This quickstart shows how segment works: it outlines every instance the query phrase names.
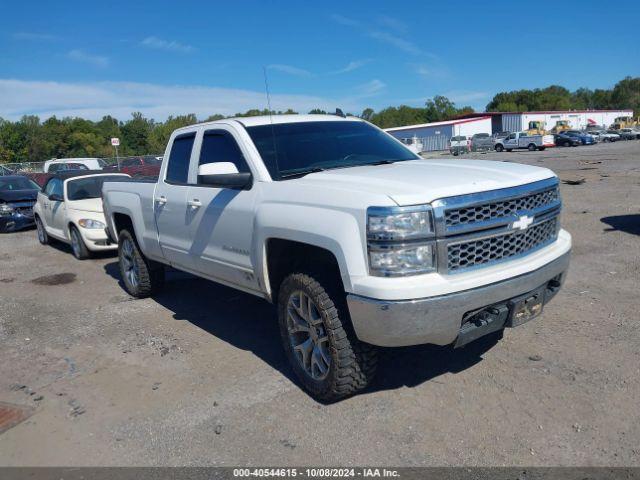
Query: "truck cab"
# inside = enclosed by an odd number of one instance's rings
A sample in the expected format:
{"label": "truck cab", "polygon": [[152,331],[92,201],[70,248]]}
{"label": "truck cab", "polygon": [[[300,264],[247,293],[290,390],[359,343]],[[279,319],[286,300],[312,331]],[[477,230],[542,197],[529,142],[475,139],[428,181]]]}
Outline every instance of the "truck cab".
{"label": "truck cab", "polygon": [[373,380],[378,348],[425,344],[462,346],[483,336],[501,332],[535,318],[559,290],[568,267],[571,238],[559,225],[561,202],[557,177],[550,170],[520,164],[474,160],[428,160],[420,158],[398,140],[362,119],[327,115],[282,115],[219,120],[177,129],[170,138],[157,181],[107,181],[103,187],[103,203],[109,237],[118,244],[120,270],[125,289],[138,298],[151,296],[163,286],[164,269],[167,265],[263,298],[276,305],[281,344],[298,380],[311,395],[324,401],[333,401],[360,391]]}

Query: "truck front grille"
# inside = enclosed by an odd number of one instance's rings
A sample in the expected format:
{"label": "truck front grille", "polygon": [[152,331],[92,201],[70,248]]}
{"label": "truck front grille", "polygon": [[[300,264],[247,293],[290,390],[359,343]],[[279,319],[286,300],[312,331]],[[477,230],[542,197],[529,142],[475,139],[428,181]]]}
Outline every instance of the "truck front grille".
{"label": "truck front grille", "polygon": [[514,231],[485,238],[448,244],[447,251],[447,264],[449,272],[453,272],[482,265],[486,265],[518,256],[532,251],[553,242],[557,236],[558,226],[558,218],[554,217],[534,225],[523,231]]}
{"label": "truck front grille", "polygon": [[547,190],[510,199],[466,207],[445,210],[445,223],[446,227],[453,227],[472,224],[494,220],[515,215],[519,212],[526,211],[531,211],[552,204],[558,200],[559,196],[558,187],[554,186]]}
{"label": "truck front grille", "polygon": [[558,237],[561,202],[557,177],[521,186],[445,198],[432,202],[436,227],[438,271],[444,274],[452,274],[486,266],[499,262],[512,260],[532,252],[555,241]]}

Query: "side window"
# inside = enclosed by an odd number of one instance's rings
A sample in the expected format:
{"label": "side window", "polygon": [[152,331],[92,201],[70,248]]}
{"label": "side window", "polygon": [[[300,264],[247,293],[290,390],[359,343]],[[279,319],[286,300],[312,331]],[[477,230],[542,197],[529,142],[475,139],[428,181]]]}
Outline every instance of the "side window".
{"label": "side window", "polygon": [[168,163],[166,178],[167,182],[183,183],[187,183],[188,177],[190,158],[195,137],[195,133],[191,133],[176,137],[171,148]]}
{"label": "side window", "polygon": [[232,162],[237,168],[239,173],[249,173],[250,169],[237,143],[230,133],[220,130],[205,131],[199,160],[199,165],[218,162]]}
{"label": "side window", "polygon": [[45,188],[44,193],[48,196],[55,194],[61,197],[63,196],[63,188],[62,181],[57,178],[52,178],[47,184]]}
{"label": "side window", "polygon": [[516,135],[514,134],[510,134],[512,135],[509,135],[508,139],[511,140],[515,139]]}

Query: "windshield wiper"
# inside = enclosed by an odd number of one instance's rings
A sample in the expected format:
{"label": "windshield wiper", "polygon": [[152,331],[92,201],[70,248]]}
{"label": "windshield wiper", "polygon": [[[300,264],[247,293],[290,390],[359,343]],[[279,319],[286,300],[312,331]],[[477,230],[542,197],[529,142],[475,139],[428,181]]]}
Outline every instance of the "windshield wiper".
{"label": "windshield wiper", "polygon": [[294,172],[286,174],[280,175],[280,178],[285,179],[295,178],[299,178],[307,175],[311,173],[317,173],[322,172],[326,170],[326,168],[318,167],[312,167],[314,168],[307,169],[303,171],[298,172]]}

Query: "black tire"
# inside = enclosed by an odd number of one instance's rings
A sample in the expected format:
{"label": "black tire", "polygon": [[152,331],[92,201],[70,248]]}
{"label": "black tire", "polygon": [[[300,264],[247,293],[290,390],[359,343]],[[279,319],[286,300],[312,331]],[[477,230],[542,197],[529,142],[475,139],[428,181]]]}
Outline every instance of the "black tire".
{"label": "black tire", "polygon": [[164,266],[158,263],[147,259],[141,251],[134,235],[127,230],[122,230],[119,235],[118,240],[118,247],[119,267],[122,280],[126,290],[129,294],[137,298],[145,298],[157,293],[164,283]]}
{"label": "black tire", "polygon": [[563,144],[564,147],[567,147],[572,146],[572,142],[568,141],[565,141]]}
{"label": "black tire", "polygon": [[43,224],[38,215],[35,215],[35,218],[34,218],[36,226],[38,239],[41,244],[44,245],[49,245],[51,242],[50,237],[49,237]]}
{"label": "black tire", "polygon": [[71,242],[71,246],[72,252],[75,258],[79,260],[83,260],[87,259],[91,257],[91,253],[86,246],[79,231],[75,226],[71,225],[69,228],[69,233]]}
{"label": "black tire", "polygon": [[542,146],[543,147],[538,147],[539,152],[540,151],[544,151],[546,147]]}
{"label": "black tire", "polygon": [[512,149],[506,149],[507,152],[512,152]]}
{"label": "black tire", "polygon": [[502,152],[504,149],[503,145],[499,144],[497,144],[496,146],[495,144],[494,150],[498,152]]}
{"label": "black tire", "polygon": [[[332,402],[354,394],[366,387],[374,376],[377,365],[377,349],[373,346],[359,341],[352,329],[343,292],[338,292],[335,287],[336,282],[328,280],[322,284],[312,276],[302,273],[293,273],[285,278],[279,290],[278,301],[278,317],[282,343],[289,361],[297,377],[307,391],[315,398],[324,402]],[[308,306],[308,313],[313,308],[318,316],[310,329],[316,330],[315,336],[326,343],[321,358],[329,357],[330,363],[323,362],[326,370],[322,378],[313,378],[314,365],[311,360],[316,352],[316,343],[312,343],[308,349],[314,349],[305,353],[309,358],[309,370],[305,365],[304,354],[299,355],[294,346],[294,339],[299,334],[311,341],[312,334],[299,329],[297,333],[290,333],[298,309],[295,305],[295,299],[300,298],[299,306],[302,310],[302,298],[301,293],[313,303]],[[299,323],[300,315],[295,325],[304,324],[304,317]],[[301,339],[298,348],[308,342]]]}
{"label": "black tire", "polygon": [[537,147],[535,144],[531,143],[532,144],[529,144],[527,148],[528,148],[528,150],[532,152],[535,151],[536,151]]}

